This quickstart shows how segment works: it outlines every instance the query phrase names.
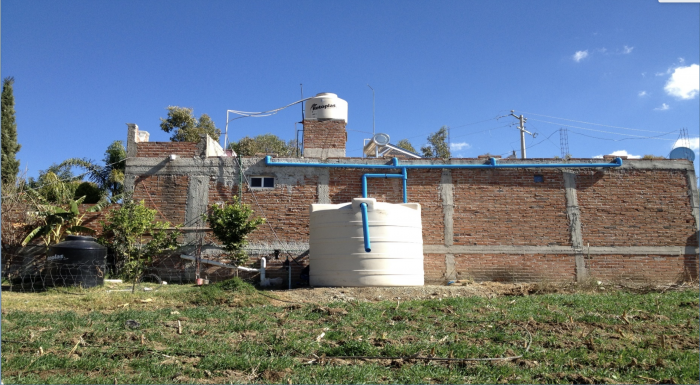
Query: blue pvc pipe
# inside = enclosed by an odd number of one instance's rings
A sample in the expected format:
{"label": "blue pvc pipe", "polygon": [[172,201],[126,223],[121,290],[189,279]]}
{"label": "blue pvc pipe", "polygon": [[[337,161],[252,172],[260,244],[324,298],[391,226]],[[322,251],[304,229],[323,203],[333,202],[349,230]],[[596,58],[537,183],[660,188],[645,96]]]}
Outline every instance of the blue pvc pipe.
{"label": "blue pvc pipe", "polygon": [[622,166],[622,159],[618,157],[612,163],[563,163],[549,164],[543,163],[521,164],[498,164],[496,158],[490,158],[486,164],[414,164],[400,165],[397,158],[392,158],[392,164],[379,165],[373,164],[361,164],[319,163],[283,162],[273,162],[271,156],[265,156],[265,165],[270,166],[312,167],[329,168],[350,168],[373,169],[397,169],[401,168],[410,169],[487,169],[510,168],[601,168],[618,167]]}
{"label": "blue pvc pipe", "polygon": [[403,187],[403,202],[407,204],[407,172],[406,168],[402,168],[402,174],[363,174],[362,179],[362,197],[367,199],[368,195],[367,178],[401,178]]}
{"label": "blue pvc pipe", "polygon": [[403,203],[408,203],[407,198],[407,169],[405,168],[402,169],[403,181],[402,180],[403,188]]}
{"label": "blue pvc pipe", "polygon": [[486,164],[425,164],[399,165],[399,160],[393,157],[390,165],[356,164],[324,163],[277,162],[272,162],[272,156],[265,156],[265,165],[271,166],[306,167],[329,168],[353,168],[376,169],[401,169],[401,174],[364,174],[362,177],[362,196],[367,198],[367,178],[403,178],[403,195],[404,203],[407,203],[407,169],[487,169],[510,168],[605,168],[618,167],[622,166],[622,159],[618,157],[614,159],[612,163],[567,163],[545,164],[536,163],[532,164],[498,164],[496,158],[490,158]]}
{"label": "blue pvc pipe", "polygon": [[371,252],[371,248],[369,230],[368,220],[367,203],[361,203],[360,206],[362,217],[363,226],[364,246],[366,252]]}

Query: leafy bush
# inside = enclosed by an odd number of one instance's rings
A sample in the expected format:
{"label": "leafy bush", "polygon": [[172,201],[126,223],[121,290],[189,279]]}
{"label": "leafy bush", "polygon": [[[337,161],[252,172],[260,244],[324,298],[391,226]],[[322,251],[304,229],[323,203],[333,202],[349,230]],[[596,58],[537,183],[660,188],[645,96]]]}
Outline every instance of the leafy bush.
{"label": "leafy bush", "polygon": [[212,205],[206,218],[213,233],[217,239],[221,242],[231,258],[235,263],[240,264],[246,262],[248,257],[243,248],[247,243],[247,235],[254,231],[260,225],[264,223],[264,218],[254,217],[251,208],[234,197],[235,201],[222,206]]}
{"label": "leafy bush", "polygon": [[177,238],[180,234],[179,230],[167,230],[172,225],[168,222],[155,221],[156,210],[146,208],[143,201],[136,202],[127,196],[120,208],[113,210],[107,214],[107,220],[102,222],[104,233],[97,241],[110,248],[114,251],[117,265],[121,265],[123,278],[137,280],[141,276],[146,265],[151,261],[152,257],[177,248]]}
{"label": "leafy bush", "polygon": [[93,204],[99,202],[102,197],[102,192],[95,183],[89,182],[82,182],[77,188],[75,192],[75,200],[85,196],[83,203],[89,204]]}

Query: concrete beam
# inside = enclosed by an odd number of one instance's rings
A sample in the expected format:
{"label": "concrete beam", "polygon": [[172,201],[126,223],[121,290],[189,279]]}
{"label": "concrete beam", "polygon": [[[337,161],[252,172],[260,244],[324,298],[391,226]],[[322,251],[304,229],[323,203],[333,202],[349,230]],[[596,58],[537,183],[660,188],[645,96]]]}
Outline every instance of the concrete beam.
{"label": "concrete beam", "polygon": [[322,159],[331,158],[340,158],[345,157],[346,151],[345,153],[345,148],[304,148],[304,158],[318,158]]}
{"label": "concrete beam", "polygon": [[582,253],[574,250],[568,246],[478,246],[456,245],[451,246],[439,245],[427,245],[423,244],[423,254],[509,254],[513,255],[534,254],[557,254],[574,255],[578,254],[605,255],[674,255],[678,256],[696,254],[699,252],[699,248],[692,246],[659,246],[609,247],[585,247]]}

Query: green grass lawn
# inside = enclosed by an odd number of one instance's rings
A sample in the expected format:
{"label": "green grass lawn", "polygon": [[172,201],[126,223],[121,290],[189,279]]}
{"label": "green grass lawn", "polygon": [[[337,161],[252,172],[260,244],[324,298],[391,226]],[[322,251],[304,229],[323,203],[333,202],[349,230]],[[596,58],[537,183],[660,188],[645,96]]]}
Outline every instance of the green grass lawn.
{"label": "green grass lawn", "polygon": [[[148,292],[106,292],[106,287],[87,290],[54,290],[43,293],[2,292],[2,381],[6,383],[435,383],[699,383],[698,289],[640,295],[624,291],[590,294],[554,294],[487,298],[464,297],[394,302],[366,302],[350,301],[320,304],[282,303],[261,295],[249,285],[233,281],[222,285],[202,287],[167,285]],[[520,358],[477,361],[473,359],[516,357]],[[471,359],[446,361],[442,358]]]}

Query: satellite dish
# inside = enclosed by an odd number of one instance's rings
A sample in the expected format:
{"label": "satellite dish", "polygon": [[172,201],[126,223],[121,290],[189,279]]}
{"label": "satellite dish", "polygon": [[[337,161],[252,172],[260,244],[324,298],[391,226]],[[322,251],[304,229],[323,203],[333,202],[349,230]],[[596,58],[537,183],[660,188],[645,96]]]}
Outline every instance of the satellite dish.
{"label": "satellite dish", "polygon": [[695,158],[695,154],[690,148],[684,147],[678,147],[674,149],[670,152],[669,158],[672,159],[685,159],[691,161],[689,162],[693,162]]}
{"label": "satellite dish", "polygon": [[381,133],[377,133],[372,139],[372,140],[376,145],[380,146],[384,146],[390,143],[390,138],[388,134]]}

